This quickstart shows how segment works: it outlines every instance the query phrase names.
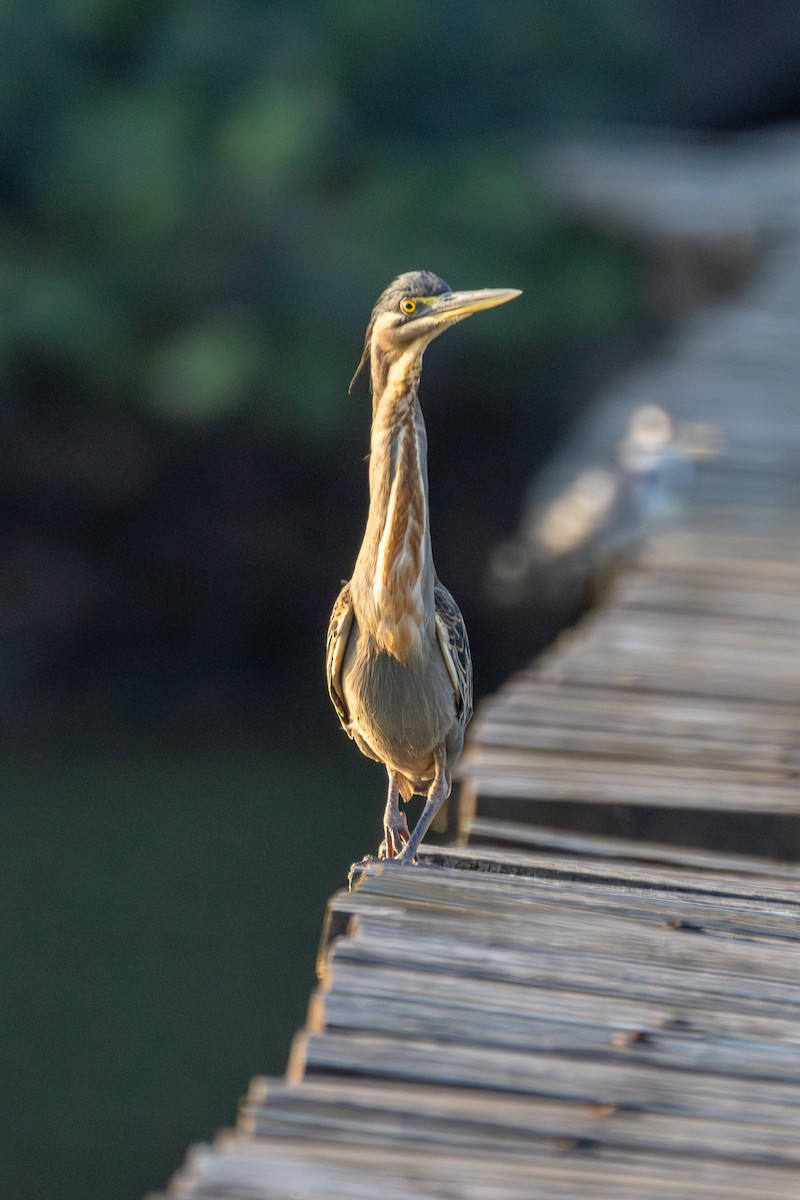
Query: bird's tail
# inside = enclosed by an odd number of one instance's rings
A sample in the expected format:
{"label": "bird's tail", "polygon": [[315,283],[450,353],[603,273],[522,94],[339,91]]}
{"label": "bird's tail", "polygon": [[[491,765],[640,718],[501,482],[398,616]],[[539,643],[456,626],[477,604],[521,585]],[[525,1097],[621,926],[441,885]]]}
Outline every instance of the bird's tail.
{"label": "bird's tail", "polygon": [[415,789],[413,785],[405,776],[398,774],[397,778],[399,791],[402,798],[405,801],[409,800],[414,794]]}

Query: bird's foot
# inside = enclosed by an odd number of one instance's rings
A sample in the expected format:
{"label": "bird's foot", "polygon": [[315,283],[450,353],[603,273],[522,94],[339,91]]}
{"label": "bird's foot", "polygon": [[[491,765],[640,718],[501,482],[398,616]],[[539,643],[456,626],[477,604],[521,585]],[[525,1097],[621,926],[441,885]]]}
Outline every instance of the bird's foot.
{"label": "bird's foot", "polygon": [[398,812],[396,817],[386,823],[384,827],[384,838],[380,845],[378,852],[379,859],[394,859],[400,856],[410,837],[410,832],[405,814]]}

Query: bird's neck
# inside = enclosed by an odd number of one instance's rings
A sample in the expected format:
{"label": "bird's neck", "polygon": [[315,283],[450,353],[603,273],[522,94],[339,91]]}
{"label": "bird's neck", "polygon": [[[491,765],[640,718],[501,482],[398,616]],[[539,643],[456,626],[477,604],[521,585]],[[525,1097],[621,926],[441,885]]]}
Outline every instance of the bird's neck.
{"label": "bird's neck", "polygon": [[375,400],[372,426],[370,464],[370,505],[367,527],[354,574],[353,595],[359,627],[375,646],[408,665],[420,656],[434,626],[434,574],[428,518],[427,435],[417,396],[420,362],[405,363],[401,360],[387,370],[383,391]]}

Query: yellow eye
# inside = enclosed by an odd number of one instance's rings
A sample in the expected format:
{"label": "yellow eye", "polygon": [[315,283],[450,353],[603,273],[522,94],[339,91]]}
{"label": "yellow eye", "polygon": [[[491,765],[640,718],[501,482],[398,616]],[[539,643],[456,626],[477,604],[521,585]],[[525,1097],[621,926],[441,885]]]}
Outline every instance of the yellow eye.
{"label": "yellow eye", "polygon": [[415,312],[417,305],[413,299],[406,298],[401,301],[400,305],[401,311],[407,315],[411,315]]}

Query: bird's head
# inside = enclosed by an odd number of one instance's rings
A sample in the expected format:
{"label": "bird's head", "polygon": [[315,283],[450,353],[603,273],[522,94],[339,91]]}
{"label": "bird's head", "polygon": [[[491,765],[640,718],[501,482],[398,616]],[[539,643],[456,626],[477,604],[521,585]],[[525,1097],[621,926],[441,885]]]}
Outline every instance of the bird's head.
{"label": "bird's head", "polygon": [[385,289],[375,304],[367,330],[362,357],[350,386],[351,390],[364,364],[371,358],[373,362],[373,379],[386,377],[391,366],[402,358],[418,363],[429,343],[446,329],[476,312],[502,304],[522,294],[516,289],[487,289],[454,292],[441,278],[429,271],[417,270],[401,274]]}

